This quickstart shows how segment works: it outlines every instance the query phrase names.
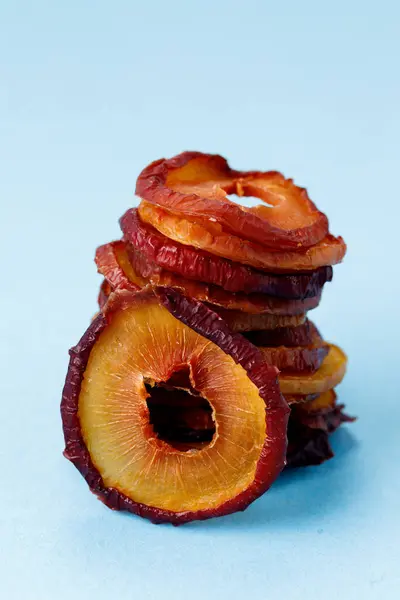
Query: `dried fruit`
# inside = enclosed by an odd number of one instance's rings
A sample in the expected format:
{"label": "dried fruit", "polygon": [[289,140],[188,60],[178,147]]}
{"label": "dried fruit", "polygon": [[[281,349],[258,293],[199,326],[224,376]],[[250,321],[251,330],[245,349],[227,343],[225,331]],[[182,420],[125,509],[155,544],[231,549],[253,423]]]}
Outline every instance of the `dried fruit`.
{"label": "dried fruit", "polygon": [[[124,239],[101,246],[96,251],[96,264],[103,279],[98,299],[100,310],[76,347],[72,349],[61,407],[67,458],[75,464],[94,493],[110,508],[129,511],[157,522],[178,523],[224,515],[242,509],[267,490],[285,465],[296,466],[321,463],[334,455],[327,437],[344,422],[353,421],[336,402],[334,386],[340,383],[346,368],[346,357],[339,347],[327,344],[305,314],[318,305],[324,284],[332,279],[332,265],[341,261],[346,251],[345,242],[329,233],[327,220],[303,190],[277,172],[241,172],[232,170],[223,157],[198,153],[184,153],[169,160],[156,161],[140,174],[136,191],[142,198],[139,208],[128,210],[120,221]],[[255,196],[266,203],[250,209],[229,200],[230,193]]]}
{"label": "dried fruit", "polygon": [[141,220],[151,225],[165,236],[181,244],[192,246],[216,255],[266,271],[279,273],[314,270],[320,267],[338,264],[343,258],[346,251],[346,245],[341,237],[336,238],[329,234],[320,242],[303,251],[274,251],[254,242],[240,238],[224,231],[219,223],[210,221],[204,222],[189,220],[167,211],[148,202],[142,201],[138,209]]}
{"label": "dried fruit", "polygon": [[278,298],[264,294],[231,293],[218,286],[212,285],[183,278],[173,273],[164,270],[152,272],[146,259],[136,250],[131,249],[129,256],[133,270],[139,277],[153,285],[159,285],[167,287],[173,287],[181,291],[184,295],[195,298],[212,305],[234,310],[240,310],[250,314],[267,313],[281,315],[293,315],[302,314],[318,306],[320,300],[321,292],[315,297],[302,299],[288,299]]}
{"label": "dried fruit", "polygon": [[264,313],[288,315],[302,314],[318,305],[320,300],[320,295],[312,298],[290,300],[272,297],[262,294],[248,294],[227,292],[220,287],[182,278],[177,275],[164,270],[146,277],[147,270],[146,261],[138,251],[132,251],[128,257],[125,241],[118,241],[100,247],[96,253],[96,261],[99,272],[103,274],[113,289],[130,289],[137,290],[147,285],[173,287],[181,291],[184,295],[195,298],[216,306],[234,310],[239,310],[249,313]]}
{"label": "dried fruit", "polygon": [[266,313],[258,314],[252,314],[234,310],[229,310],[212,306],[211,308],[220,315],[229,326],[232,331],[239,333],[248,332],[254,330],[273,330],[278,328],[295,327],[301,324],[305,321],[305,314],[288,316],[278,315],[274,315]]}
{"label": "dried fruit", "polygon": [[331,389],[339,384],[343,378],[346,370],[347,362],[346,354],[337,346],[329,343],[329,351],[320,368],[312,374],[303,373],[298,375],[280,374],[279,381],[281,390],[284,395],[301,394],[299,395],[316,394],[320,394]]}
{"label": "dried fruit", "polygon": [[146,258],[147,271],[142,274],[146,277],[162,270],[166,270],[177,274],[183,277],[219,286],[230,292],[261,293],[284,298],[307,298],[317,296],[325,283],[332,280],[332,267],[327,266],[305,273],[285,275],[279,274],[268,274],[186,245],[180,244],[164,236],[154,228],[140,220],[137,209],[129,209],[121,218],[120,223],[125,239],[128,243],[128,255],[131,247],[138,251]]}
{"label": "dried fruit", "polygon": [[[356,420],[343,412],[344,405],[336,405],[336,393],[332,390],[324,394],[314,401],[314,410],[307,410],[307,403],[293,406],[289,420],[288,433],[287,467],[298,467],[314,465],[318,465],[332,458],[334,454],[328,437],[341,425]],[[316,411],[317,401],[320,405],[320,409]]]}
{"label": "dried fruit", "polygon": [[[163,159],[154,162],[144,169],[137,179],[136,194],[142,198],[189,218],[212,219],[221,223],[225,230],[241,237],[258,242],[274,249],[287,249],[310,246],[321,241],[328,232],[328,221],[325,215],[318,210],[308,197],[306,190],[297,186],[278,172],[242,172],[231,169],[224,157],[196,152],[185,152],[169,160]],[[234,193],[240,196],[255,196],[270,206],[258,206],[253,209],[238,205],[227,198],[227,194]]]}
{"label": "dried fruit", "polygon": [[297,374],[309,372],[313,373],[320,368],[322,363],[329,351],[329,346],[322,339],[309,346],[302,346],[289,348],[284,346],[276,347],[260,347],[260,350],[267,362],[277,367],[280,371],[284,373],[288,372]]}
{"label": "dried fruit", "polygon": [[107,280],[103,280],[102,284],[101,284],[98,296],[98,304],[100,309],[103,309],[111,293],[112,289],[108,281]]}
{"label": "dried fruit", "polygon": [[257,346],[284,346],[291,347],[311,345],[315,339],[322,338],[314,323],[306,319],[303,323],[297,326],[292,326],[277,328],[270,330],[250,331],[244,334],[249,341]]}
{"label": "dried fruit", "polygon": [[[103,313],[95,319],[76,347],[71,350],[70,365],[63,394],[62,413],[66,447],[65,454],[82,473],[92,490],[111,508],[128,510],[157,522],[180,523],[217,516],[243,509],[269,487],[284,466],[288,408],[279,391],[275,368],[266,364],[258,350],[241,336],[232,334],[224,322],[201,303],[182,296],[174,289],[159,289],[157,298],[151,290],[136,293],[126,290],[112,294]],[[168,384],[171,377],[183,369],[189,370],[191,387],[211,404],[216,433],[206,446],[178,449],[157,436],[151,423],[146,401],[156,383]]]}
{"label": "dried fruit", "polygon": [[267,362],[274,365],[282,372],[302,373],[308,371],[312,372],[318,369],[327,355],[329,350],[329,346],[322,338],[314,324],[307,320],[304,324],[296,328],[289,328],[277,329],[269,331],[255,331],[244,334],[246,338],[260,348]]}
{"label": "dried fruit", "polygon": [[124,241],[117,241],[111,243],[105,244],[97,248],[95,257],[95,261],[98,268],[98,272],[104,276],[109,288],[102,290],[108,296],[111,290],[125,289],[133,291],[136,291],[146,286],[147,282],[138,275],[132,267],[126,252],[126,247]]}

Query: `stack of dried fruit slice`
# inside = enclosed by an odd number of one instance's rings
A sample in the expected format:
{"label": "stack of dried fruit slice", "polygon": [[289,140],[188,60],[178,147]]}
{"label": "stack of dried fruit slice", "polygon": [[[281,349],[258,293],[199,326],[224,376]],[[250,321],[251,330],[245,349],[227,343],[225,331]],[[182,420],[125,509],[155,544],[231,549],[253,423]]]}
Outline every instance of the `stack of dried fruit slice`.
{"label": "stack of dried fruit slice", "polygon": [[[269,488],[284,466],[316,465],[333,456],[328,436],[344,422],[351,420],[337,403],[334,389],[344,376],[347,359],[339,347],[326,343],[306,313],[318,305],[324,284],[332,280],[332,265],[341,261],[346,251],[344,241],[329,234],[327,219],[310,200],[306,192],[276,172],[241,172],[232,170],[222,157],[186,152],[172,159],[154,162],[139,175],[136,190],[142,201],[138,209],[129,209],[120,220],[123,239],[97,248],[96,265],[104,277],[99,296],[100,312],[75,348],[70,351],[71,358],[62,400],[62,414],[66,446],[65,455],[78,467],[92,490],[111,508],[125,509],[158,522],[180,523],[227,514],[244,508]],[[238,205],[226,195],[255,196],[267,204],[251,208]]]}

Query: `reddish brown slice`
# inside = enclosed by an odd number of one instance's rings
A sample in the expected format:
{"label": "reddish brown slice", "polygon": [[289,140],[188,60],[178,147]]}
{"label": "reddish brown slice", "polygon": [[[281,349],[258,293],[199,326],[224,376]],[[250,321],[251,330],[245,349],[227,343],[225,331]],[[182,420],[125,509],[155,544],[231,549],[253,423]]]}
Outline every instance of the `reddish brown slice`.
{"label": "reddish brown slice", "polygon": [[[229,326],[232,332],[239,333],[249,332],[256,329],[258,333],[262,330],[270,331],[270,330],[296,327],[301,325],[305,320],[305,314],[292,316],[272,315],[267,313],[257,314],[250,314],[240,311],[230,310],[226,310],[216,307],[210,306],[208,307],[222,317]],[[98,298],[99,308],[103,310],[111,292],[111,287],[105,279],[101,284]]]}
{"label": "reddish brown slice", "polygon": [[[199,302],[183,297],[174,289],[159,289],[159,299],[150,290],[136,293],[124,290],[110,296],[104,313],[95,319],[76,347],[72,351],[61,407],[66,445],[65,454],[82,473],[92,490],[111,508],[124,509],[157,522],[183,523],[195,519],[203,519],[242,510],[267,489],[278,475],[285,462],[288,407],[280,393],[275,368],[265,363],[260,352],[241,336],[233,334],[219,317]],[[189,369],[191,385],[211,406],[216,432],[207,446],[178,449],[157,436],[151,423],[147,402],[148,386],[166,382],[183,368]]]}
{"label": "reddish brown slice", "polygon": [[[328,221],[325,215],[319,211],[309,198],[306,190],[295,185],[291,179],[285,179],[283,175],[277,172],[236,171],[230,168],[226,160],[220,156],[193,152],[185,152],[168,160],[162,159],[154,162],[144,169],[137,180],[136,194],[146,200],[185,216],[190,219],[194,218],[218,220],[226,231],[275,249],[285,250],[311,246],[321,241],[328,234]],[[234,194],[240,196],[254,196],[269,205],[258,206],[252,209],[237,204],[228,199],[226,194]]]}
{"label": "reddish brown slice", "polygon": [[337,346],[329,343],[329,351],[321,366],[318,370],[311,374],[302,373],[301,375],[293,375],[281,373],[279,377],[279,381],[281,390],[284,395],[293,395],[321,394],[331,389],[339,384],[342,380],[346,370],[347,362],[347,358],[343,351]]}
{"label": "reddish brown slice", "polygon": [[[336,405],[336,393],[332,390],[322,395],[315,401],[313,410],[306,410],[307,403],[292,407],[288,428],[288,438],[287,467],[298,467],[314,465],[318,465],[332,458],[334,454],[328,437],[343,424],[352,422],[356,419],[343,412],[344,405]],[[316,409],[318,403],[320,409]]]}
{"label": "reddish brown slice", "polygon": [[265,313],[259,314],[252,314],[234,310],[227,310],[222,308],[209,306],[218,313],[229,326],[231,330],[238,333],[249,332],[253,330],[273,330],[278,328],[295,327],[301,325],[305,320],[305,314],[286,316]]}
{"label": "reddish brown slice", "polygon": [[346,246],[342,238],[336,238],[329,234],[321,241],[305,250],[274,251],[254,242],[233,235],[224,231],[219,222],[188,220],[150,203],[142,201],[138,209],[141,220],[151,225],[165,236],[181,244],[191,246],[239,263],[249,265],[254,268],[270,272],[285,273],[314,270],[320,267],[338,264],[343,258],[346,251]]}
{"label": "reddish brown slice", "polygon": [[[99,248],[96,254],[96,260],[99,272],[103,274],[114,290],[119,289],[121,281],[123,289],[139,289],[147,285],[173,287],[179,290],[185,295],[226,309],[239,310],[249,313],[267,313],[281,315],[293,315],[302,314],[318,305],[321,297],[292,300],[273,297],[262,294],[248,294],[227,292],[220,287],[185,279],[167,271],[156,272],[147,277],[142,276],[148,272],[146,260],[136,251],[132,251],[128,257],[125,241],[118,241]],[[101,261],[105,255],[106,259],[105,267]]]}
{"label": "reddish brown slice", "polygon": [[247,339],[256,346],[268,346],[272,347],[281,346],[293,347],[302,346],[310,346],[316,339],[320,339],[321,335],[315,325],[307,318],[304,323],[296,327],[292,326],[270,330],[252,331],[244,334]]}
{"label": "reddish brown slice", "polygon": [[305,298],[317,296],[325,283],[332,280],[332,267],[326,266],[307,273],[284,275],[264,273],[243,265],[186,245],[180,244],[166,237],[154,228],[140,220],[137,209],[129,209],[119,221],[125,238],[128,243],[128,254],[131,245],[147,259],[147,271],[141,274],[146,277],[162,270],[170,271],[187,279],[191,279],[219,286],[230,292],[261,293],[284,298]]}
{"label": "reddish brown slice", "polygon": [[318,369],[327,355],[329,350],[329,346],[323,339],[314,324],[307,320],[304,324],[296,328],[286,328],[267,331],[250,332],[244,335],[250,341],[259,347],[267,361],[275,366],[282,372],[302,373],[307,372],[312,372]]}
{"label": "reddish brown slice", "polygon": [[232,310],[239,310],[249,313],[267,313],[281,315],[293,315],[302,314],[318,306],[321,295],[321,290],[316,297],[301,299],[286,299],[260,294],[231,293],[218,286],[212,285],[183,278],[173,273],[163,270],[153,270],[145,257],[138,251],[131,247],[130,252],[126,251],[125,255],[129,257],[134,273],[150,284],[176,288],[185,295],[202,301],[212,305]]}
{"label": "reddish brown slice", "polygon": [[289,348],[285,346],[273,347],[259,347],[267,362],[274,365],[283,373],[291,373],[297,375],[307,373],[313,373],[320,368],[329,351],[329,345],[320,339],[309,346],[302,346]]}

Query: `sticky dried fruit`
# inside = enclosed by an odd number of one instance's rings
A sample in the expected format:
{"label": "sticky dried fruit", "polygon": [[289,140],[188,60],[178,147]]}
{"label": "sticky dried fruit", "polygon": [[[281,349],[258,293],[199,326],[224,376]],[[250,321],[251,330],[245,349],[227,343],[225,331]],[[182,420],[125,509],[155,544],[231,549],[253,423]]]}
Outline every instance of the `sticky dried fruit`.
{"label": "sticky dried fruit", "polygon": [[307,298],[317,296],[325,283],[332,280],[332,267],[326,266],[307,273],[292,274],[288,275],[263,273],[252,268],[186,245],[180,244],[166,237],[154,228],[140,220],[137,209],[129,209],[121,218],[120,223],[125,239],[128,243],[128,255],[131,247],[140,252],[147,260],[147,271],[142,275],[146,277],[162,270],[166,270],[177,274],[187,279],[191,279],[219,286],[230,292],[261,293],[284,298]]}
{"label": "sticky dried fruit", "polygon": [[249,313],[267,313],[281,315],[293,315],[302,314],[318,305],[320,300],[320,295],[313,298],[299,299],[285,299],[259,294],[230,293],[217,286],[185,279],[177,275],[164,270],[145,276],[148,272],[146,260],[142,257],[138,251],[133,251],[128,255],[125,241],[118,241],[100,247],[96,253],[96,261],[99,272],[103,274],[113,289],[130,289],[137,290],[147,285],[173,287],[181,291],[184,295],[198,299],[212,305],[234,310],[239,310]]}
{"label": "sticky dried fruit", "polygon": [[[308,197],[306,190],[295,185],[293,181],[276,172],[237,171],[230,168],[226,160],[222,156],[190,152],[185,152],[169,160],[163,159],[154,162],[144,169],[137,179],[136,194],[142,198],[190,218],[211,219],[219,221],[226,231],[275,249],[287,249],[310,246],[322,240],[328,232],[328,221],[325,215],[318,210]],[[226,195],[233,193],[241,196],[255,196],[267,204],[250,209],[237,204],[228,199]]]}
{"label": "sticky dried fruit", "polygon": [[[174,289],[160,289],[157,296],[150,290],[136,293],[126,290],[111,295],[103,313],[95,319],[76,347],[71,350],[71,358],[61,407],[66,445],[65,454],[82,473],[92,490],[111,508],[127,510],[157,522],[179,523],[226,514],[243,509],[269,487],[281,470],[285,460],[288,407],[280,393],[275,368],[265,363],[260,352],[241,336],[232,334],[224,322],[200,302],[182,296]],[[211,405],[216,434],[206,446],[179,449],[160,438],[150,423],[149,410],[146,400],[155,384],[166,383],[183,369],[189,372],[191,387]]]}
{"label": "sticky dried fruit", "polygon": [[298,375],[292,375],[284,373],[280,374],[279,381],[281,390],[284,395],[298,394],[302,395],[313,394],[320,394],[331,389],[339,384],[342,380],[346,371],[347,359],[343,351],[337,346],[329,343],[329,351],[320,368],[312,374],[303,373]]}
{"label": "sticky dried fruit", "polygon": [[346,251],[346,245],[341,237],[336,238],[329,234],[321,241],[306,250],[301,250],[274,251],[249,240],[240,238],[224,231],[219,223],[208,221],[191,221],[163,209],[148,202],[142,201],[138,209],[141,220],[151,225],[165,236],[181,244],[195,247],[221,257],[262,270],[279,273],[314,270],[320,267],[338,264],[343,258]]}

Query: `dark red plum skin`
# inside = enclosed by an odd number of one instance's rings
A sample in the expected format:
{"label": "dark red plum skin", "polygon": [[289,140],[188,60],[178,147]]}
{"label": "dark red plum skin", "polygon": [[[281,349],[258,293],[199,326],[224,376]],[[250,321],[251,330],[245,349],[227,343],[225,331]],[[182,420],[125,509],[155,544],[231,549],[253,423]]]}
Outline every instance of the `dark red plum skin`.
{"label": "dark red plum skin", "polygon": [[244,491],[234,498],[211,510],[177,512],[167,511],[135,502],[116,489],[105,486],[100,474],[91,460],[82,436],[78,415],[79,395],[84,374],[91,351],[102,332],[112,320],[113,314],[130,306],[137,301],[144,302],[147,296],[154,296],[153,292],[133,292],[124,290],[111,295],[104,309],[93,321],[76,346],[71,349],[69,367],[62,396],[61,413],[66,447],[64,453],[65,457],[73,463],[85,479],[93,493],[110,508],[116,510],[124,510],[148,519],[154,523],[170,523],[177,525],[196,520],[201,520],[226,515],[244,509],[267,490],[285,466],[287,442],[286,432],[290,410],[280,392],[277,376],[278,370],[265,362],[259,350],[239,334],[232,334],[225,322],[215,313],[200,302],[183,296],[173,288],[157,288],[156,292],[161,303],[173,316],[216,344],[246,370],[248,377],[257,387],[266,405],[266,424],[268,436],[261,453],[253,483]]}
{"label": "dark red plum skin", "polygon": [[141,222],[137,209],[129,209],[120,220],[120,224],[125,240],[144,255],[147,259],[153,263],[152,272],[157,267],[173,272],[183,277],[219,286],[230,292],[261,293],[273,296],[291,299],[305,299],[319,295],[325,283],[332,281],[333,271],[332,266],[322,267],[308,273],[284,274],[268,274],[192,247],[183,245],[168,238],[149,225]]}
{"label": "dark red plum skin", "polygon": [[329,436],[337,430],[342,424],[347,423],[354,422],[355,418],[349,416],[343,412],[344,404],[338,404],[329,409],[307,414],[293,408],[289,421],[288,430],[287,468],[293,468],[309,466],[317,466],[334,457],[334,453],[330,443]]}

